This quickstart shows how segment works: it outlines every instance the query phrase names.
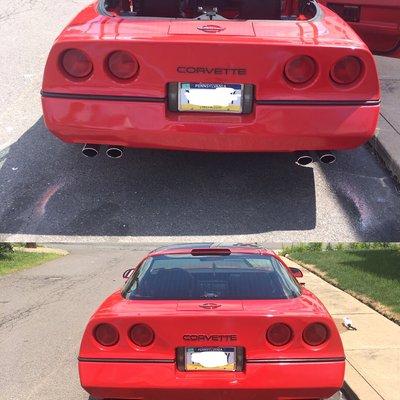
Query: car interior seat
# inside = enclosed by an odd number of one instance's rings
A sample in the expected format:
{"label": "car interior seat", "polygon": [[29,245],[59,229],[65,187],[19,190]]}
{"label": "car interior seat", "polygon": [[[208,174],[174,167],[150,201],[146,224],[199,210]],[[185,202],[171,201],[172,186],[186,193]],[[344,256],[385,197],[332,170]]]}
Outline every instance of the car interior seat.
{"label": "car interior seat", "polygon": [[155,16],[169,18],[179,18],[181,15],[181,0],[140,0],[135,2],[135,10],[137,10],[139,16]]}
{"label": "car interior seat", "polygon": [[180,268],[174,268],[170,269],[159,269],[149,282],[145,295],[148,295],[152,297],[161,298],[181,299],[190,298],[192,294],[194,286],[194,279],[188,272]]}
{"label": "car interior seat", "polygon": [[256,19],[275,20],[280,20],[281,18],[282,0],[241,0],[239,8],[239,19],[255,19],[256,15]]}
{"label": "car interior seat", "polygon": [[274,272],[244,272],[246,273],[235,274],[230,277],[230,282],[231,296],[234,298],[257,299],[280,299],[286,297],[282,290],[277,277]]}

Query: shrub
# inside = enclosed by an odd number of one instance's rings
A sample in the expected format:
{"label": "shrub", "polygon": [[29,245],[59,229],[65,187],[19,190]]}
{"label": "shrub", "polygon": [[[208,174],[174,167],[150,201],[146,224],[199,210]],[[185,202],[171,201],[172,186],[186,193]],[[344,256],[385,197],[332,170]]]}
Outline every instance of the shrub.
{"label": "shrub", "polygon": [[11,244],[9,243],[0,243],[0,258],[5,258],[10,254],[13,252],[13,248]]}

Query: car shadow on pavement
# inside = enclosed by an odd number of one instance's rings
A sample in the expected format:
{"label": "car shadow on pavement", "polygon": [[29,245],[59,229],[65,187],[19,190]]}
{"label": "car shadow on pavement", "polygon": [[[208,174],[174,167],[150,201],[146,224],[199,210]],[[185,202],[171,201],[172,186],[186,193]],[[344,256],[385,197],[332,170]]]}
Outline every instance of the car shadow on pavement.
{"label": "car shadow on pavement", "polygon": [[179,152],[127,149],[122,159],[114,160],[106,157],[103,148],[100,155],[92,160],[81,155],[81,146],[62,143],[47,131],[41,118],[14,144],[0,154],[0,233],[62,235],[95,235],[162,236],[254,234],[271,231],[312,230],[316,223],[316,201],[313,169],[294,166],[294,155],[282,154],[224,154]]}
{"label": "car shadow on pavement", "polygon": [[[382,241],[400,241],[400,198],[399,191],[393,178],[374,153],[370,146],[366,145],[351,151],[336,152],[337,160],[334,165],[320,165],[320,170],[330,190],[336,198],[353,229],[358,234],[358,241],[367,241],[371,242]],[[332,225],[337,222],[332,218]]]}

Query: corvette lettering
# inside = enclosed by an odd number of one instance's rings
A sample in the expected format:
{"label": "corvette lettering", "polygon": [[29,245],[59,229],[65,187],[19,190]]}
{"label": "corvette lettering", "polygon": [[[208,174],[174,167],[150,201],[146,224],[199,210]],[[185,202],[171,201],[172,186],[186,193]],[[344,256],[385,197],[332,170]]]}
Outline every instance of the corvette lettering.
{"label": "corvette lettering", "polygon": [[193,334],[188,334],[183,336],[184,341],[199,341],[208,342],[212,341],[221,342],[233,341],[237,341],[237,335],[230,334],[222,335],[209,335],[199,334],[201,335]]}
{"label": "corvette lettering", "polygon": [[182,66],[177,66],[177,73],[197,74],[220,75],[246,75],[248,71],[244,68],[214,68],[202,67]]}

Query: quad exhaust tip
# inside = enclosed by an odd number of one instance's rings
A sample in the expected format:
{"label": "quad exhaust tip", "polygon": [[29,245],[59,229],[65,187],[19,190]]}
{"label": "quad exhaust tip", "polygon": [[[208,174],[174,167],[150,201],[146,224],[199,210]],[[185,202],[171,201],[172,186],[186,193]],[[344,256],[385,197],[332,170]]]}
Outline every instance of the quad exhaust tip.
{"label": "quad exhaust tip", "polygon": [[[336,157],[333,153],[332,151],[319,151],[317,152],[318,160],[323,164],[332,164],[336,161]],[[305,167],[314,162],[313,156],[311,154],[305,153],[300,153],[297,158],[295,164],[299,166]]]}
{"label": "quad exhaust tip", "polygon": [[295,163],[296,165],[304,167],[312,163],[313,162],[313,158],[311,155],[305,154],[301,154],[297,159]]}
{"label": "quad exhaust tip", "polygon": [[329,151],[324,151],[326,152],[320,152],[319,155],[319,159],[321,163],[326,164],[332,164],[336,161],[336,157],[333,153]]}
{"label": "quad exhaust tip", "polygon": [[93,158],[97,156],[99,154],[100,146],[101,145],[93,144],[85,144],[82,150],[83,155],[89,158]]}
{"label": "quad exhaust tip", "polygon": [[123,155],[123,148],[118,146],[109,146],[106,151],[106,155],[111,158],[116,159],[121,158]]}

